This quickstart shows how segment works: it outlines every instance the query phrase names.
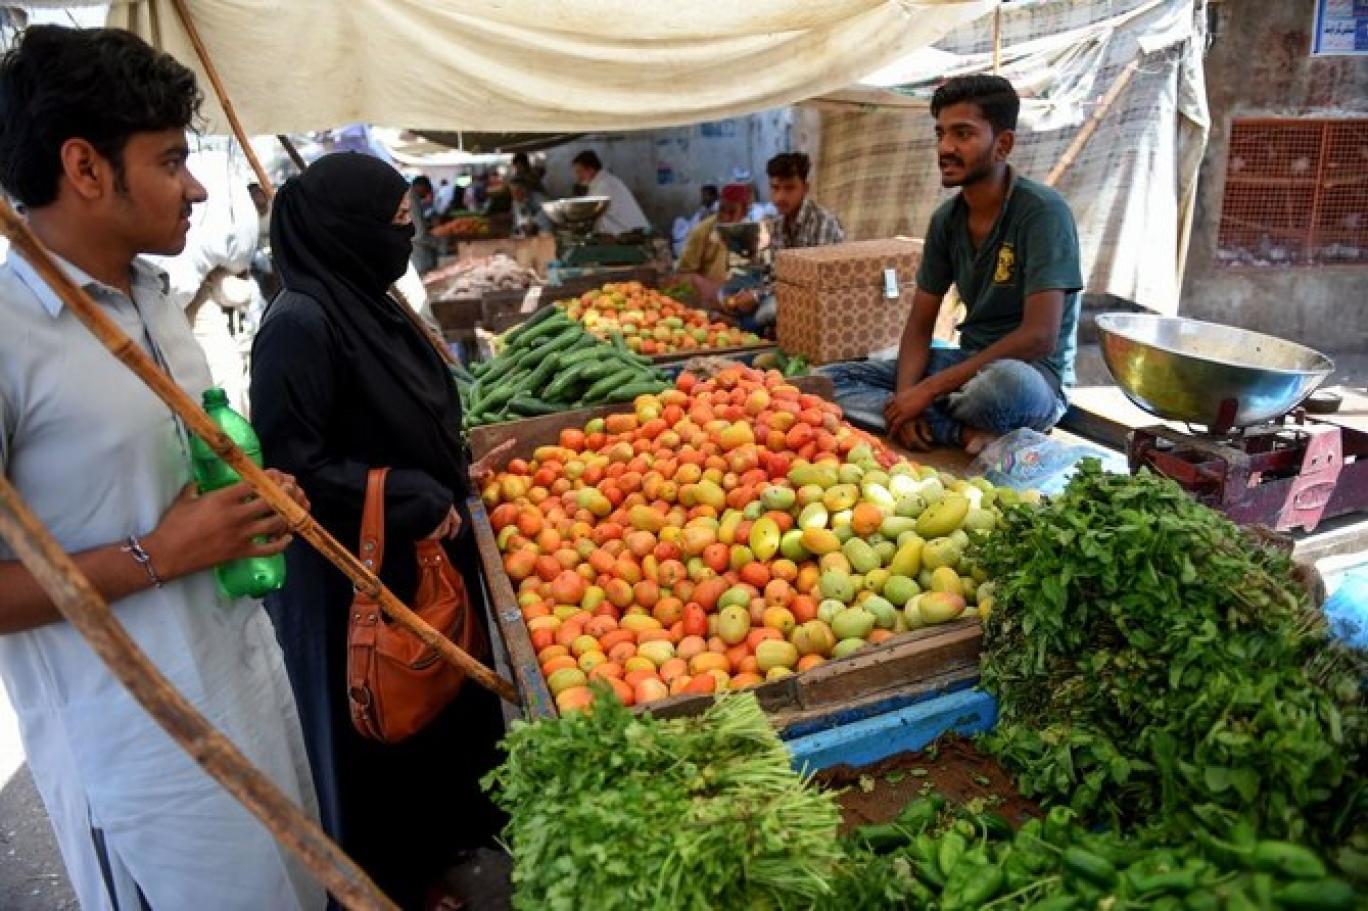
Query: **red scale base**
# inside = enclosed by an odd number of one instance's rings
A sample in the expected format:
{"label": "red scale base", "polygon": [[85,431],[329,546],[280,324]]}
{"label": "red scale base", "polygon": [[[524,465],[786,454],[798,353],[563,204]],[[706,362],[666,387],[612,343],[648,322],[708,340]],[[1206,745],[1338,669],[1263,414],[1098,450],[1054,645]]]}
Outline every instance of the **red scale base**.
{"label": "red scale base", "polygon": [[1144,465],[1180,484],[1201,502],[1220,511],[1239,524],[1261,524],[1282,531],[1298,528],[1313,531],[1321,521],[1368,508],[1368,433],[1307,416],[1300,409],[1271,424],[1220,434],[1187,433],[1162,426],[1138,428],[1130,436],[1129,457],[1132,472]]}

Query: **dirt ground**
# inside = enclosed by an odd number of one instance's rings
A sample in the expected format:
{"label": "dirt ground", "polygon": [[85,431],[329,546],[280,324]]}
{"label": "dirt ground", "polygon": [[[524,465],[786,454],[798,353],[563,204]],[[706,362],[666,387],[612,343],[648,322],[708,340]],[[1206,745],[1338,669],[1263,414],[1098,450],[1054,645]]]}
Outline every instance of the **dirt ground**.
{"label": "dirt ground", "polygon": [[898,754],[873,765],[858,768],[842,765],[818,773],[815,780],[826,788],[843,789],[838,799],[842,812],[842,834],[863,825],[889,822],[928,785],[956,805],[980,798],[992,801],[996,810],[1015,826],[1040,813],[1039,807],[1018,795],[1010,777],[996,761],[978,752],[968,740],[948,737],[924,751]]}

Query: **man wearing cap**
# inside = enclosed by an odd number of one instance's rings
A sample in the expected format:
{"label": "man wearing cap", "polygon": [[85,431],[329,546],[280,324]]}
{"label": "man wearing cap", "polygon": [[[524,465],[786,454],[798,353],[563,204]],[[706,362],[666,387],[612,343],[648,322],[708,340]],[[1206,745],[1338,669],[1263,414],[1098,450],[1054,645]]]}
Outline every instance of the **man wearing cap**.
{"label": "man wearing cap", "polygon": [[749,202],[749,188],[742,184],[727,184],[721,191],[718,212],[702,220],[688,235],[676,269],[677,277],[693,284],[698,300],[711,303],[717,300],[718,292],[729,276],[729,255],[727,247],[715,231],[717,224],[730,224],[744,220]]}

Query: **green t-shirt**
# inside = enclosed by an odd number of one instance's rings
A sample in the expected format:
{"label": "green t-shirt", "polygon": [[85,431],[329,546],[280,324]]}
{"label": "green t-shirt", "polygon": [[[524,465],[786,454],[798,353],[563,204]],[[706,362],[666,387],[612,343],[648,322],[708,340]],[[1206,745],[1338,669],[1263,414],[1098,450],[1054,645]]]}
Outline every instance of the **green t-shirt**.
{"label": "green t-shirt", "polygon": [[1026,296],[1045,290],[1065,291],[1065,302],[1057,342],[1052,354],[1034,364],[1057,385],[1072,385],[1082,282],[1077,233],[1072,213],[1059,192],[1011,171],[1007,197],[997,221],[979,249],[973,248],[968,229],[968,206],[961,193],[938,208],[931,219],[916,280],[919,288],[940,296],[954,283],[967,308],[967,317],[960,327],[962,348],[973,351],[984,349],[1015,330],[1022,322]]}

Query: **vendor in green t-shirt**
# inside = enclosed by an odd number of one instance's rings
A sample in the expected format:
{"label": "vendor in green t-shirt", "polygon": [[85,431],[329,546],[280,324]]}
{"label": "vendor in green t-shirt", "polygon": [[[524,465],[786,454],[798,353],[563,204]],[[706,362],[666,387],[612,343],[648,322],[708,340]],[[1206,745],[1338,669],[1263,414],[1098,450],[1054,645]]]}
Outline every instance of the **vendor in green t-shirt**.
{"label": "vendor in green t-shirt", "polygon": [[[1044,432],[1060,419],[1068,406],[1063,391],[1072,384],[1081,279],[1078,241],[1073,217],[1063,198],[1054,190],[1017,174],[1006,162],[1014,143],[1019,100],[1010,82],[997,76],[977,75],[949,79],[932,97],[942,184],[962,191],[935,211],[927,233],[912,309],[896,360],[871,360],[827,367],[835,383],[837,400],[854,422],[881,430],[906,447],[961,446],[974,454],[998,436],[1023,426]],[[932,348],[933,329],[943,297],[953,283],[968,311],[960,330],[962,348]]]}

